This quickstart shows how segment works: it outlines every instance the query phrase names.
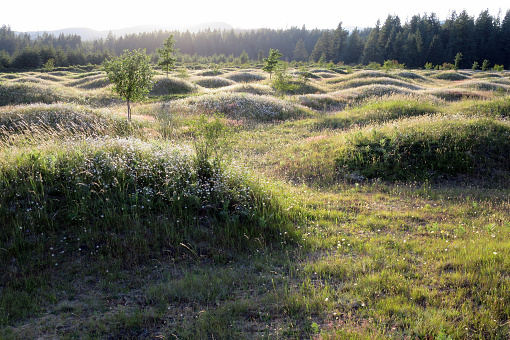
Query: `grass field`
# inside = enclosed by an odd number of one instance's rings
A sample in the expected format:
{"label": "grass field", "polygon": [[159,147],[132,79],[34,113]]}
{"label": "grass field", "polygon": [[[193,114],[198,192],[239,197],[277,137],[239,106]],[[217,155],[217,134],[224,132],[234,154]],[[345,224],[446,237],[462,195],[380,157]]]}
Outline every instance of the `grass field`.
{"label": "grass field", "polygon": [[229,69],[214,72],[188,70],[188,77],[158,75],[149,99],[133,106],[133,121],[127,123],[125,103],[113,92],[104,73],[67,71],[0,74],[0,339],[391,339],[509,339],[510,331],[510,72],[397,70],[389,71],[310,69],[312,76],[305,84],[295,79],[288,93],[274,88],[267,74],[258,69]]}

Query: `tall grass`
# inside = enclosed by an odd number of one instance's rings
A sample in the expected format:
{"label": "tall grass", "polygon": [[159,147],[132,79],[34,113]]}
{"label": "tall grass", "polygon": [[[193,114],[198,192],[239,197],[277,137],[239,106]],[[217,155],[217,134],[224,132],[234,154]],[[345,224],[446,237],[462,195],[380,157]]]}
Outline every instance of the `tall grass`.
{"label": "tall grass", "polygon": [[336,114],[317,119],[315,125],[319,129],[323,129],[327,128],[334,129],[343,129],[355,125],[365,125],[378,122],[383,122],[403,118],[435,113],[439,112],[441,103],[440,101],[432,97],[412,95],[391,95],[378,98],[370,98],[356,106]]}
{"label": "tall grass", "polygon": [[[11,268],[0,280],[4,289],[2,293],[20,301],[17,285],[25,279],[31,280],[35,271],[43,274],[78,260],[85,264],[119,268],[132,268],[151,259],[177,255],[175,251],[181,243],[194,250],[196,256],[210,258],[220,262],[228,260],[227,254],[233,251],[242,252],[250,248],[250,240],[262,234],[269,237],[278,233],[282,215],[276,203],[271,201],[269,192],[234,169],[212,167],[206,178],[193,160],[191,149],[166,144],[150,143],[131,138],[95,138],[74,142],[47,143],[40,147],[22,148],[3,153],[0,157],[0,223],[2,227],[0,261],[2,268]],[[27,309],[17,304],[9,305],[9,299],[0,301],[0,324],[14,321],[26,315]],[[25,294],[38,294],[34,291]]]}
{"label": "tall grass", "polygon": [[510,151],[510,127],[508,122],[485,118],[468,118],[464,116],[423,116],[416,118],[396,121],[382,125],[374,125],[346,132],[339,135],[313,139],[291,149],[292,159],[282,160],[282,170],[293,178],[321,183],[330,183],[342,178],[362,180],[364,178],[380,178],[386,180],[418,180],[446,178],[460,174],[467,174],[497,177],[506,173],[510,167],[505,155]]}

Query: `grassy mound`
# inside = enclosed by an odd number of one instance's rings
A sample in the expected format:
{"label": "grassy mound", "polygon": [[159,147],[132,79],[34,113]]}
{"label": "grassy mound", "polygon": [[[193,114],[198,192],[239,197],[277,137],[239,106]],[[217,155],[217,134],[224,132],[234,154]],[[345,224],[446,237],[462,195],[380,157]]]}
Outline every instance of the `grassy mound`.
{"label": "grassy mound", "polygon": [[475,72],[472,77],[475,78],[503,78],[503,75],[497,73],[487,72]]}
{"label": "grassy mound", "polygon": [[0,266],[7,269],[0,272],[0,285],[3,297],[0,301],[0,324],[10,323],[41,311],[48,297],[39,294],[39,289],[52,285],[50,277],[56,269],[101,273],[135,266],[158,258],[167,259],[179,254],[182,243],[198,257],[206,257],[222,262],[229,261],[229,251],[243,252],[250,248],[250,240],[263,235],[270,240],[277,232],[279,211],[267,192],[250,182],[248,178],[227,170],[212,170],[206,178],[197,170],[190,149],[147,143],[132,138],[106,139],[62,143],[0,154],[0,223],[4,228],[0,236]]}
{"label": "grassy mound", "polygon": [[444,71],[446,72],[441,72],[435,73],[430,77],[441,80],[456,81],[465,80],[470,78],[471,77],[467,75],[460,72],[450,71]]}
{"label": "grassy mound", "polygon": [[457,106],[453,106],[450,110],[467,114],[484,116],[497,117],[510,117],[510,98],[507,96],[489,100],[467,100],[459,102]]}
{"label": "grassy mound", "polygon": [[0,108],[0,139],[7,143],[13,142],[19,138],[33,138],[37,135],[41,138],[49,138],[49,136],[54,136],[67,137],[75,135],[126,135],[133,132],[134,125],[130,126],[125,119],[117,115],[111,114],[108,110],[94,109],[76,104],[67,104],[59,103],[57,104],[34,104],[22,106]]}
{"label": "grassy mound", "polygon": [[348,101],[342,97],[338,97],[332,96],[328,94],[309,94],[305,95],[297,95],[292,98],[301,105],[315,110],[322,111],[330,111],[341,110],[347,105]]}
{"label": "grassy mound", "polygon": [[233,72],[235,73],[230,73],[226,75],[225,74],[225,78],[232,80],[236,82],[240,82],[244,83],[249,82],[255,82],[260,81],[266,79],[265,77],[261,75],[256,73],[242,72]]}
{"label": "grassy mound", "polygon": [[275,94],[275,90],[270,87],[269,85],[241,83],[243,84],[237,84],[219,89],[218,92],[222,92],[243,93],[247,93],[257,95],[265,95],[267,96]]}
{"label": "grassy mound", "polygon": [[354,88],[358,87],[371,85],[375,84],[380,85],[388,85],[405,88],[413,90],[419,90],[423,89],[423,87],[404,81],[387,77],[378,77],[376,78],[363,78],[353,79],[341,82],[336,84],[333,88],[340,89],[345,89]]}
{"label": "grassy mound", "polygon": [[224,71],[220,70],[207,70],[202,72],[196,73],[197,76],[202,76],[207,77],[212,76],[216,76],[220,75],[224,73]]}
{"label": "grassy mound", "polygon": [[54,103],[60,101],[72,101],[83,102],[85,98],[80,92],[75,89],[57,85],[53,85],[52,83],[43,83],[43,80],[33,81],[26,79],[26,81],[20,82],[11,81],[3,83],[0,87],[0,106],[18,104],[43,103]]}
{"label": "grassy mound", "polygon": [[486,81],[474,80],[472,81],[467,81],[458,86],[458,87],[462,88],[466,88],[481,91],[491,91],[502,92],[502,93],[506,92],[510,92],[510,84],[499,83]]}
{"label": "grassy mound", "polygon": [[191,114],[203,113],[208,114],[214,113],[219,111],[231,118],[240,119],[251,119],[259,121],[277,121],[310,116],[311,112],[304,107],[283,100],[268,96],[262,96],[240,93],[221,93],[206,95],[178,100],[169,103],[167,107],[167,112],[179,112]]}
{"label": "grassy mound", "polygon": [[79,78],[77,79],[73,79],[65,84],[68,86],[73,86],[84,89],[92,89],[104,87],[109,85],[110,83],[104,74],[93,74],[88,76]]}
{"label": "grassy mound", "polygon": [[173,94],[187,94],[196,92],[200,89],[198,86],[190,82],[183,79],[172,77],[166,78],[168,77],[159,76],[154,79],[154,84],[151,90],[150,95],[155,96],[159,96]]}
{"label": "grassy mound", "polygon": [[318,119],[316,127],[320,129],[326,129],[324,128],[335,129],[344,128],[355,125],[364,125],[376,122],[385,122],[391,120],[428,114],[438,113],[439,107],[439,100],[434,101],[427,97],[403,95],[396,95],[370,99],[363,103],[359,106],[337,114],[332,116],[329,116]]}
{"label": "grassy mound", "polygon": [[395,74],[397,75],[397,76],[405,79],[409,79],[423,81],[429,81],[429,79],[420,74],[414,73],[416,72],[406,71],[401,71]]}
{"label": "grassy mound", "polygon": [[101,106],[108,105],[117,100],[117,96],[111,91],[109,86],[102,77],[96,75],[94,79],[86,78],[80,84],[84,86],[69,86],[64,77],[58,82],[45,79],[41,79],[33,76],[29,73],[24,73],[23,76],[2,83],[0,87],[0,106],[20,104],[43,103],[48,104],[60,102],[72,102],[97,106]]}
{"label": "grassy mound", "polygon": [[386,85],[372,84],[358,87],[340,90],[330,93],[332,95],[336,96],[336,95],[345,97],[355,102],[359,102],[374,97],[381,97],[400,94],[403,95],[414,95],[415,91],[413,90],[392,85]]}
{"label": "grassy mound", "polygon": [[196,84],[203,87],[208,88],[217,88],[229,86],[234,85],[236,82],[232,80],[226,78],[220,77],[201,77],[193,81]]}
{"label": "grassy mound", "polygon": [[448,101],[457,101],[465,99],[488,99],[492,97],[492,95],[490,92],[480,91],[475,91],[467,89],[457,88],[452,88],[448,89],[435,89],[424,91],[426,93],[441,99]]}
{"label": "grassy mound", "polygon": [[331,137],[317,138],[292,148],[293,159],[282,162],[281,169],[292,178],[323,184],[330,184],[339,179],[351,179],[358,180],[379,178],[385,180],[401,180],[408,181],[446,178],[460,174],[484,177],[491,180],[498,179],[506,180],[505,175],[510,169],[510,164],[506,158],[510,150],[510,126],[508,122],[485,118],[467,118],[463,116],[425,116],[417,118],[402,120],[379,126],[370,126]]}

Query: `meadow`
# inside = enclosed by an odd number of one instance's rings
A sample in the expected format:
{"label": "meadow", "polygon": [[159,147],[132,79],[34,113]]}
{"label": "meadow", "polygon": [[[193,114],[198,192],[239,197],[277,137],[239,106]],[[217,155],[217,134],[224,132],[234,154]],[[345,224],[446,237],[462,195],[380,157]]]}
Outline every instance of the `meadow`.
{"label": "meadow", "polygon": [[291,87],[281,91],[260,68],[181,70],[157,75],[149,98],[132,106],[133,120],[126,121],[126,105],[115,93],[101,69],[40,72],[0,73],[0,338],[5,339],[436,339],[506,339],[510,338],[510,72],[506,71],[373,70],[310,67],[308,79],[299,78],[299,70],[289,69]]}

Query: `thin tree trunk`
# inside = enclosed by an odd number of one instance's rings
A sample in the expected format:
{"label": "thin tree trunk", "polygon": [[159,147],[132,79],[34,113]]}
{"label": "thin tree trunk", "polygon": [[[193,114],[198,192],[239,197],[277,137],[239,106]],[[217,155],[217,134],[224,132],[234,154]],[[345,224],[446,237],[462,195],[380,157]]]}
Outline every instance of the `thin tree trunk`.
{"label": "thin tree trunk", "polygon": [[130,102],[128,98],[127,102],[128,114],[128,121],[131,121],[131,113]]}

